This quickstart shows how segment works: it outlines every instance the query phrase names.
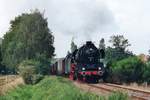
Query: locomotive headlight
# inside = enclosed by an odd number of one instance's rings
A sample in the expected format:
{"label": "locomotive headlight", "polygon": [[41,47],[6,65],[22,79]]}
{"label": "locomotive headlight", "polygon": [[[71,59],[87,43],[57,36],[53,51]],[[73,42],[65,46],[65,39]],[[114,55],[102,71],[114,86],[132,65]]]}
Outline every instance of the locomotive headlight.
{"label": "locomotive headlight", "polygon": [[99,70],[101,70],[101,67],[98,67]]}
{"label": "locomotive headlight", "polygon": [[82,70],[84,71],[85,69],[83,66]]}

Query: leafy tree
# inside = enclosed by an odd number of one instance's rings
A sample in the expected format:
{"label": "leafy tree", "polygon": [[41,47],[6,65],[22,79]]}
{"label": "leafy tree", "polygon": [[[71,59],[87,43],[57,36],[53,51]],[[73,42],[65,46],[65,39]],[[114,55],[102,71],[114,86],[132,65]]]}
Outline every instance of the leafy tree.
{"label": "leafy tree", "polygon": [[36,66],[38,73],[38,74],[42,74],[45,75],[49,74],[50,66],[51,61],[52,62],[50,58],[48,58],[43,54],[39,55],[37,55],[37,57],[38,58],[34,59],[40,63]]}
{"label": "leafy tree", "polygon": [[150,62],[148,62],[147,64],[146,62],[146,67],[144,67],[144,69],[142,77],[143,81],[148,83],[149,85],[150,83]]}
{"label": "leafy tree", "polygon": [[5,68],[2,64],[2,57],[1,48],[1,44],[0,47],[0,74],[4,73],[5,69]]}
{"label": "leafy tree", "polygon": [[2,63],[2,50],[1,49],[2,39],[0,37],[0,74],[5,74],[6,72],[6,68]]}
{"label": "leafy tree", "polygon": [[131,45],[130,43],[129,45],[128,39],[126,39],[122,36],[124,35],[117,35],[115,36],[111,36],[110,40],[109,41],[112,45],[112,47],[108,46],[106,49],[106,58],[109,63],[113,62],[114,61],[120,60],[126,58],[130,56],[133,56],[132,52],[128,51],[127,48],[127,47]]}
{"label": "leafy tree", "polygon": [[4,64],[15,71],[16,71],[18,64],[27,59],[34,59],[38,58],[39,55],[43,55],[47,58],[52,58],[54,55],[54,45],[53,47],[54,38],[51,31],[49,30],[48,26],[47,19],[43,17],[43,16],[40,12],[36,10],[36,11],[29,13],[25,13],[17,17],[13,20],[11,21],[11,25],[10,29],[4,36],[4,38],[2,42],[2,50],[3,64]]}
{"label": "leafy tree", "polygon": [[130,57],[125,59],[124,59],[112,64],[112,75],[113,73],[112,78],[114,79],[118,79],[114,81],[127,82],[141,82],[142,80],[142,76],[144,71],[145,65],[138,57]]}
{"label": "leafy tree", "polygon": [[72,39],[71,46],[71,53],[72,53],[77,49],[77,45],[75,44],[73,40]]}
{"label": "leafy tree", "polygon": [[112,43],[112,46],[117,49],[119,49],[123,51],[125,51],[125,49],[129,46],[131,46],[131,44],[129,44],[128,39],[125,39],[123,35],[115,35],[117,36],[113,35],[115,36],[111,36],[109,42]]}
{"label": "leafy tree", "polygon": [[99,49],[105,49],[105,41],[103,37],[100,41],[99,45]]}

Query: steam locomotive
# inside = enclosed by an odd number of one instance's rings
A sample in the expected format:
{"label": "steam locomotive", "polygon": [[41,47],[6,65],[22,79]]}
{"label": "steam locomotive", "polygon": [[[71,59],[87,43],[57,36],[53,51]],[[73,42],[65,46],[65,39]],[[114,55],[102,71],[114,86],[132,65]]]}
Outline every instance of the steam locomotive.
{"label": "steam locomotive", "polygon": [[71,80],[79,80],[88,82],[92,81],[97,82],[100,80],[98,79],[104,79],[105,77],[105,69],[104,65],[103,60],[105,56],[105,53],[103,49],[99,50],[91,41],[87,41],[84,45],[77,49],[72,53],[68,54],[65,58],[61,58],[57,60],[56,61],[51,67],[51,73],[57,75],[68,75]]}

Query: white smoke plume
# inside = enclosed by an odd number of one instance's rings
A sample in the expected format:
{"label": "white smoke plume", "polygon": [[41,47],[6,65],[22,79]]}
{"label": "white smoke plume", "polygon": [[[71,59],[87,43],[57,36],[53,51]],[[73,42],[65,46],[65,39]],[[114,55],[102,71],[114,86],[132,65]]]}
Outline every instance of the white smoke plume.
{"label": "white smoke plume", "polygon": [[85,36],[87,39],[91,39],[91,35],[95,33],[109,32],[110,31],[115,30],[116,26],[115,20],[113,15],[111,12],[103,2],[101,2],[93,0],[50,0],[48,6],[48,11],[50,26],[53,30],[56,30],[64,34],[69,35],[69,34],[74,35],[80,36],[81,35]]}
{"label": "white smoke plume", "polygon": [[114,15],[114,13],[108,8],[110,8],[108,4],[106,4],[105,0],[2,0],[0,4],[0,15],[1,13],[0,20],[0,33],[4,33],[0,35],[2,36],[6,31],[8,31],[10,24],[9,25],[10,20],[12,20],[17,16],[22,14],[23,13],[30,12],[30,10],[38,9],[42,12],[45,11],[45,12],[44,16],[47,18],[49,27],[53,33],[53,34],[55,38],[54,46],[56,47],[56,51],[55,51],[59,58],[65,56],[70,47],[71,38],[75,36],[75,43],[79,46],[85,43],[86,40],[99,41],[100,36],[104,36],[104,33],[109,33],[115,32],[112,30],[116,30],[116,21]]}

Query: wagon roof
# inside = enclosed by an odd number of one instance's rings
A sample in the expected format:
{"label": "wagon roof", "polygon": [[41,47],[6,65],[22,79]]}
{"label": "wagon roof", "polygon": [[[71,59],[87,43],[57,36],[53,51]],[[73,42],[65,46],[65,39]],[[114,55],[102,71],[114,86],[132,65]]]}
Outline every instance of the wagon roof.
{"label": "wagon roof", "polygon": [[56,63],[56,62],[64,59],[65,58],[55,58],[52,60],[52,64]]}

